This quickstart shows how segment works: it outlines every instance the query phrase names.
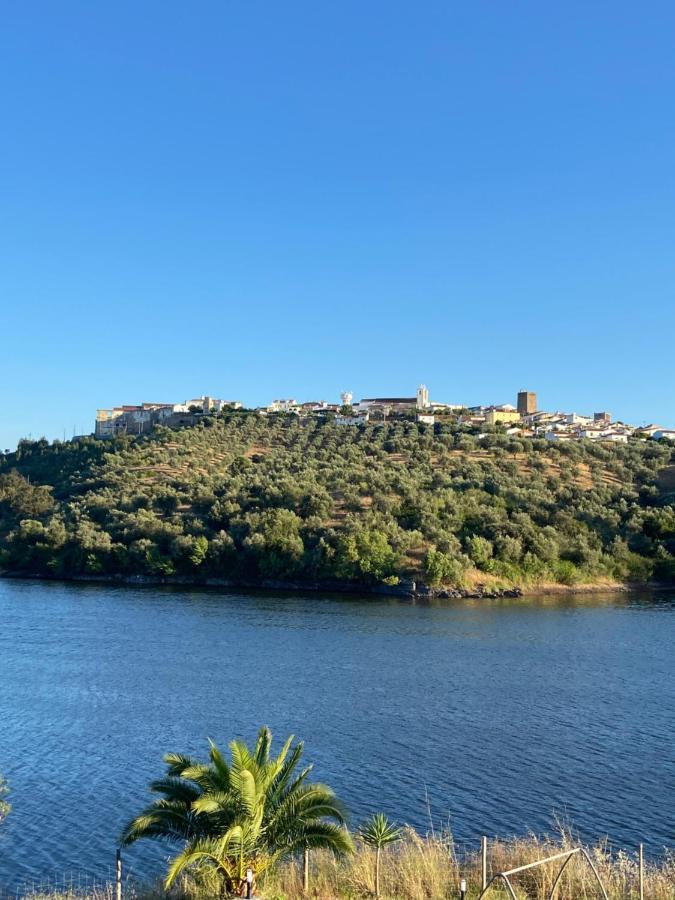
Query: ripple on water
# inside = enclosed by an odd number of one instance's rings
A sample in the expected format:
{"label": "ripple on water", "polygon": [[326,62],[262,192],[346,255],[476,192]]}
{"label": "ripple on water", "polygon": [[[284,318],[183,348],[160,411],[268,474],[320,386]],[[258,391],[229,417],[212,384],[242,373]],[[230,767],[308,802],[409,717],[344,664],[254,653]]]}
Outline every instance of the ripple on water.
{"label": "ripple on water", "polygon": [[[643,840],[654,853],[675,841],[674,685],[672,648],[675,644],[675,595],[451,604],[433,607],[387,599],[257,595],[0,581],[0,657],[2,661],[0,767],[12,783],[14,811],[0,834],[0,883],[12,884],[70,870],[107,878],[121,825],[147,800],[146,784],[159,773],[165,749],[203,753],[207,735],[224,743],[235,734],[251,739],[261,723],[268,723],[279,738],[293,732],[304,739],[318,776],[334,786],[357,818],[379,809],[422,830],[450,823],[458,841],[475,841],[481,833],[506,835],[551,829],[554,812],[571,821],[588,840],[608,833],[615,846],[633,847]],[[131,868],[148,877],[161,871],[167,848],[140,844],[126,853]]]}

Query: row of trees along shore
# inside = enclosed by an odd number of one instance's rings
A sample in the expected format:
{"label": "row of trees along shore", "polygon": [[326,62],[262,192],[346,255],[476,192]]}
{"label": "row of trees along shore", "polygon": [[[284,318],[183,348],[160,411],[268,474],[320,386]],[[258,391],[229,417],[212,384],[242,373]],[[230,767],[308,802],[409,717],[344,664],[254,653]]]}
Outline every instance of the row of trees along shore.
{"label": "row of trees along shore", "polygon": [[481,437],[451,426],[427,426],[408,421],[354,429],[312,419],[232,413],[206,418],[196,426],[104,441],[87,438],[72,442],[22,441],[16,452],[0,457],[0,568],[6,572],[57,576],[142,576],[228,579],[245,583],[267,580],[302,582],[339,580],[359,584],[394,584],[412,578],[430,585],[471,586],[477,583],[502,586],[619,581],[675,580],[675,449],[666,442],[636,440],[624,445],[519,439],[496,432]]}

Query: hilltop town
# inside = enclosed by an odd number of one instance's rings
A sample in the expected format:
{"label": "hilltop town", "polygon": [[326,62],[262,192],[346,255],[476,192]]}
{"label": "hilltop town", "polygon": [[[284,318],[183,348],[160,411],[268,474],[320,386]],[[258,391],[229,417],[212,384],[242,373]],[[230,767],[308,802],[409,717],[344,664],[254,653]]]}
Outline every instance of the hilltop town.
{"label": "hilltop town", "polygon": [[[414,421],[427,426],[446,424],[465,428],[479,434],[483,428],[524,439],[544,438],[549,441],[562,442],[586,440],[626,444],[631,437],[675,440],[675,430],[656,424],[639,427],[620,421],[614,422],[609,412],[601,411],[590,414],[539,410],[535,391],[518,391],[516,404],[468,406],[461,404],[430,401],[428,388],[422,383],[412,397],[372,397],[354,401],[351,392],[342,392],[339,404],[322,401],[299,402],[294,399],[277,399],[265,406],[245,410],[261,416],[288,415],[301,419],[318,418],[329,419],[339,426],[358,427],[395,420]],[[124,434],[136,435],[149,433],[160,425],[176,428],[197,424],[204,416],[244,410],[243,402],[203,396],[178,403],[144,403],[97,410],[94,435],[99,438],[108,438]]]}

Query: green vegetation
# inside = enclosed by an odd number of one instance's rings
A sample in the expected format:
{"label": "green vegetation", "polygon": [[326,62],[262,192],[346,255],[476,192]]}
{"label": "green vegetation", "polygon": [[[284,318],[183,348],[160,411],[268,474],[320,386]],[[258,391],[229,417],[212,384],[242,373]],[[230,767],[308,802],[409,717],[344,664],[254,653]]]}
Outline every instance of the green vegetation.
{"label": "green vegetation", "polygon": [[447,425],[433,427],[404,422],[353,429],[314,419],[227,412],[181,430],[160,429],[146,437],[70,442],[23,441],[15,453],[0,458],[0,569],[16,574],[177,577],[250,583],[274,581],[394,585],[403,580],[470,588],[480,583],[490,587],[675,579],[675,453],[665,442],[635,441],[627,445],[521,441],[496,432],[481,438]]}
{"label": "green vegetation", "polygon": [[6,799],[9,794],[9,788],[4,778],[0,774],[0,822],[1,824],[11,811],[11,805]]}
{"label": "green vegetation", "polygon": [[381,813],[376,813],[360,828],[360,835],[364,844],[375,849],[375,896],[380,898],[380,875],[382,850],[387,846],[399,841],[402,836],[402,831],[392,823]]}
{"label": "green vegetation", "polygon": [[[477,900],[482,882],[479,852],[463,852],[455,846],[450,835],[421,836],[407,829],[401,842],[386,850],[386,862],[382,874],[381,896],[390,900],[445,900],[457,898],[460,878],[465,877],[468,883],[467,900]],[[372,897],[376,851],[359,840],[354,854],[337,858],[327,850],[310,853],[309,896],[325,900],[365,900]],[[489,842],[488,867],[490,873],[512,869],[579,845],[568,833],[551,839],[528,838]],[[605,842],[588,849],[610,900],[638,900],[638,865],[635,853],[612,852]],[[301,900],[309,895],[303,893],[301,864],[296,860],[289,860],[261,881],[256,895],[269,900]],[[567,866],[556,892],[556,900],[599,900],[601,894],[584,863],[576,860]],[[645,869],[644,896],[650,900],[673,900],[675,880],[675,857],[671,853],[660,860],[647,862]],[[547,897],[560,866],[559,861],[523,873],[513,879],[517,900]],[[178,884],[168,895],[163,888],[125,888],[125,898],[136,900],[213,900],[213,894],[191,882]],[[35,893],[26,900],[114,900],[114,889],[107,887],[83,896],[79,893]],[[485,900],[506,900],[506,895],[495,886]]]}
{"label": "green vegetation", "polygon": [[352,841],[344,826],[345,818],[341,805],[326,785],[307,782],[312,766],[297,771],[304,745],[289,738],[276,758],[271,757],[271,734],[267,728],[261,728],[253,752],[241,741],[231,741],[229,764],[215,744],[211,744],[208,764],[173,752],[166,755],[167,771],[165,777],[151,784],[151,790],[161,795],[125,828],[121,841],[127,845],[144,837],[182,843],[183,847],[170,863],[164,887],[171,888],[179,877],[188,873],[195,883],[215,896],[238,894],[245,883],[246,869],[251,868],[259,879],[282,859],[305,849],[328,849],[339,855],[353,851]]}

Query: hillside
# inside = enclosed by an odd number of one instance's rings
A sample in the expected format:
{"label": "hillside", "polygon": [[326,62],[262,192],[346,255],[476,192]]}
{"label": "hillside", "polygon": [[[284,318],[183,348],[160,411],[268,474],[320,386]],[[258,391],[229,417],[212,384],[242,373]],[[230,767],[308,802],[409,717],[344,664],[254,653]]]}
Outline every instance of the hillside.
{"label": "hillside", "polygon": [[456,430],[405,423],[359,429],[281,416],[266,419],[244,413],[230,413],[181,430],[160,429],[148,437],[66,443],[22,442],[16,453],[0,458],[0,568],[13,574],[180,577],[254,583],[272,579],[299,583],[339,581],[367,585],[414,580],[430,585],[529,586],[675,579],[675,455],[672,447],[640,440],[625,446],[516,440],[497,434],[479,438]]}

